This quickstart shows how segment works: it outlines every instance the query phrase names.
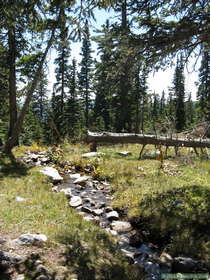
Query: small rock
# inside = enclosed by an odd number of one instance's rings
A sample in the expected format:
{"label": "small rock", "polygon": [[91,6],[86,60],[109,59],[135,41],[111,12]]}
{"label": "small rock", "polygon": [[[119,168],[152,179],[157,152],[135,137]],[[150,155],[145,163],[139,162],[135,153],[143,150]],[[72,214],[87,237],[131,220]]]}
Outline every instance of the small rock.
{"label": "small rock", "polygon": [[73,182],[74,184],[85,185],[87,181],[88,180],[91,178],[89,176],[82,176],[80,177],[73,181],[75,182]]}
{"label": "small rock", "polygon": [[69,177],[72,179],[77,179],[81,177],[82,176],[78,173],[74,174],[70,174]]}
{"label": "small rock", "polygon": [[143,244],[137,249],[136,250],[136,254],[144,254],[153,255],[154,253],[149,247],[144,244]]}
{"label": "small rock", "polygon": [[86,187],[91,188],[93,188],[93,182],[89,181],[86,182]]}
{"label": "small rock", "polygon": [[82,206],[81,210],[84,212],[91,214],[93,213],[91,212],[93,212],[91,208],[84,206]]}
{"label": "small rock", "polygon": [[28,234],[23,234],[18,238],[12,241],[15,243],[22,245],[35,245],[46,242],[47,240],[47,236],[43,234],[34,234],[26,233]]}
{"label": "small rock", "polygon": [[26,199],[18,196],[15,198],[16,203],[17,202],[21,202],[26,201]]}
{"label": "small rock", "polygon": [[71,207],[77,207],[81,205],[82,205],[82,201],[81,197],[77,196],[73,196],[70,201],[69,204]]}
{"label": "small rock", "polygon": [[2,251],[0,251],[0,262],[5,261],[7,261],[13,264],[15,264],[15,263],[23,261],[25,258],[25,257],[15,254]]}
{"label": "small rock", "polygon": [[130,223],[129,222],[119,221],[113,221],[111,224],[112,229],[118,232],[128,232],[132,230],[132,227]]}
{"label": "small rock", "polygon": [[113,211],[113,208],[109,206],[108,205],[105,209],[106,214],[107,213]]}
{"label": "small rock", "polygon": [[111,234],[115,236],[118,235],[117,231],[113,230],[112,230],[109,228],[105,228],[106,231]]}
{"label": "small rock", "polygon": [[95,219],[96,218],[91,215],[87,215],[89,216],[85,216],[84,219],[86,221],[94,221]]}
{"label": "small rock", "polygon": [[38,160],[39,156],[40,155],[35,154],[31,154],[30,157],[34,162]]}
{"label": "small rock", "polygon": [[124,151],[120,152],[117,152],[117,154],[123,156],[127,156],[132,155],[132,153],[128,151]]}
{"label": "small rock", "polygon": [[65,189],[61,189],[60,192],[63,192],[67,198],[71,198],[72,197],[72,193],[71,188],[67,188]]}
{"label": "small rock", "polygon": [[158,264],[150,262],[150,261],[144,263],[145,272],[149,274],[151,277],[151,279],[158,280],[160,279],[160,268]]}
{"label": "small rock", "polygon": [[170,268],[171,268],[173,262],[173,258],[168,254],[164,252],[160,255],[159,259],[161,267],[162,266],[166,266]]}
{"label": "small rock", "polygon": [[102,215],[104,211],[101,209],[96,209],[92,211],[93,214],[97,216],[101,216]]}
{"label": "small rock", "polygon": [[25,278],[24,274],[21,274],[17,276],[16,277],[14,280],[24,280]]}
{"label": "small rock", "polygon": [[104,153],[94,152],[90,152],[88,153],[82,154],[81,157],[86,158],[92,157],[96,157],[104,155]]}
{"label": "small rock", "polygon": [[63,179],[55,168],[51,167],[47,167],[49,166],[45,167],[40,171],[40,172],[44,174],[50,178],[54,183],[62,181]]}
{"label": "small rock", "polygon": [[108,212],[106,215],[106,216],[109,221],[118,220],[119,219],[119,215],[117,211],[110,211],[112,212]]}

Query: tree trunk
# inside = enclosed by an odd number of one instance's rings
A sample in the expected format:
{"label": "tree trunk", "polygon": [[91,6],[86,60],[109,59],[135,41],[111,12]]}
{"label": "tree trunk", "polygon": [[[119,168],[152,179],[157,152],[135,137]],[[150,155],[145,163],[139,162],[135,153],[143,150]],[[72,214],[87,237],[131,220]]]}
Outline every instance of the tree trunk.
{"label": "tree trunk", "polygon": [[11,154],[12,149],[15,145],[22,128],[23,122],[28,109],[30,103],[39,80],[40,74],[41,73],[42,73],[43,66],[46,59],[48,53],[54,41],[55,33],[57,27],[61,17],[61,13],[59,12],[57,20],[55,24],[52,29],[50,38],[49,39],[46,47],[41,59],[39,63],[32,82],[25,100],[24,104],[15,124],[13,128],[11,136],[8,139],[3,147],[3,152],[8,153],[6,154]]}
{"label": "tree trunk", "polygon": [[151,135],[134,134],[126,133],[113,133],[107,132],[99,133],[89,132],[88,130],[88,134],[86,140],[89,143],[93,142],[98,143],[114,143],[112,144],[121,143],[136,143],[144,145],[150,144],[153,145],[166,145],[167,147],[172,146],[176,147],[181,147],[206,148],[204,147],[210,148],[210,141],[197,139],[198,140],[191,140],[179,138],[173,138]]}
{"label": "tree trunk", "polygon": [[[16,68],[15,64],[16,60],[16,44],[15,33],[15,29],[16,28],[12,27],[8,29],[8,40],[9,52],[8,50],[9,56],[8,62],[9,64],[9,114],[10,118],[9,123],[8,138],[11,137],[14,129],[15,124],[17,120],[17,112],[16,93]],[[18,144],[18,139],[17,137],[15,145],[16,144]]]}

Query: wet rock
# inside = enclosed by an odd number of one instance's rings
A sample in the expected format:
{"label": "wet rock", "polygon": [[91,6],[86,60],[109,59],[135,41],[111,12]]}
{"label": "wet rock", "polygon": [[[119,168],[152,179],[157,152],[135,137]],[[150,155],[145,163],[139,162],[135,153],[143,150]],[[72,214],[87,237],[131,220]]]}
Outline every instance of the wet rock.
{"label": "wet rock", "polygon": [[137,249],[136,250],[136,255],[140,254],[144,254],[151,255],[151,256],[155,254],[154,253],[147,245],[143,244]]}
{"label": "wet rock", "polygon": [[161,272],[163,272],[167,273],[171,271],[172,264],[173,262],[173,258],[168,254],[164,252],[160,255],[159,260],[160,265],[161,269]]}
{"label": "wet rock", "polygon": [[77,196],[73,196],[70,201],[69,204],[71,207],[77,207],[81,205],[82,205],[82,201],[81,197]]}
{"label": "wet rock", "polygon": [[68,176],[72,179],[77,179],[81,177],[82,176],[78,173],[74,173],[76,174],[71,174]]}
{"label": "wet rock", "polygon": [[101,216],[102,215],[104,211],[101,209],[96,209],[92,211],[93,214],[97,216]]}
{"label": "wet rock", "polygon": [[91,208],[84,206],[82,206],[81,209],[81,211],[91,214],[93,213],[91,212],[93,212]]}
{"label": "wet rock", "polygon": [[79,178],[75,179],[73,183],[76,184],[82,185],[82,186],[86,185],[86,182],[91,178],[88,176],[80,176]]}
{"label": "wet rock", "polygon": [[105,212],[108,213],[114,210],[113,209],[113,208],[109,206],[108,205],[105,209]]}
{"label": "wet rock", "polygon": [[112,211],[110,213],[109,211],[106,215],[106,217],[109,221],[118,220],[119,219],[119,215],[117,211]]}
{"label": "wet rock", "polygon": [[111,224],[111,228],[116,231],[119,232],[130,232],[132,229],[132,227],[130,223],[129,222],[119,221],[113,221]]}
{"label": "wet rock", "polygon": [[51,167],[47,167],[49,166],[45,167],[40,171],[40,172],[49,177],[54,183],[61,182],[63,179],[55,168]]}
{"label": "wet rock", "polygon": [[41,244],[47,241],[47,236],[43,234],[34,234],[26,233],[28,234],[23,234],[18,238],[14,240],[13,241],[13,242],[18,244],[21,245],[36,245]]}
{"label": "wet rock", "polygon": [[60,192],[63,192],[67,198],[71,198],[72,196],[72,192],[71,188],[67,188],[65,189],[61,189]]}
{"label": "wet rock", "polygon": [[160,278],[160,268],[158,264],[157,263],[153,263],[153,262],[148,261],[144,263],[145,272],[149,274],[150,278],[150,279],[155,280],[159,280]]}
{"label": "wet rock", "polygon": [[44,157],[40,158],[40,160],[41,164],[45,164],[50,162],[50,159],[47,157]]}

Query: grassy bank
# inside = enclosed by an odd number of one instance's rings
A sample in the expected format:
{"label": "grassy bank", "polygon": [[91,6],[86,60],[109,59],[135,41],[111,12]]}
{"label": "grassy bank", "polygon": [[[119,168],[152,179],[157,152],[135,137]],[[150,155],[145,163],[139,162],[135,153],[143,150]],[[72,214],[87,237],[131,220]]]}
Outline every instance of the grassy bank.
{"label": "grassy bank", "polygon": [[[59,271],[68,275],[69,279],[74,279],[76,275],[80,279],[88,280],[91,279],[137,279],[137,272],[129,267],[126,260],[116,249],[115,241],[97,226],[92,223],[84,221],[74,210],[69,207],[66,199],[62,193],[55,193],[51,191],[51,184],[47,181],[45,176],[40,173],[38,167],[28,168],[18,163],[11,162],[10,159],[1,157],[0,168],[0,198],[1,206],[0,211],[1,237],[7,240],[11,240],[18,237],[21,233],[39,233],[46,234],[48,238],[47,244],[43,247],[18,247],[12,246],[12,251],[19,254],[23,253],[38,252],[42,257],[44,262],[55,271]],[[15,200],[18,195],[26,200],[19,203]],[[20,155],[20,150],[15,153]],[[25,149],[21,148],[21,152]]]}
{"label": "grassy bank", "polygon": [[[99,147],[98,151],[105,154],[99,159],[81,159],[80,154],[88,151],[88,147],[80,146],[66,146],[65,148],[64,158],[84,167],[90,165],[94,165],[95,167],[93,174],[96,178],[107,179],[111,182],[114,196],[113,206],[123,211],[132,220],[137,220],[141,231],[148,230],[149,234],[148,239],[153,242],[161,244],[160,249],[168,251],[175,256],[180,255],[188,256],[205,259],[207,262],[210,258],[210,162],[191,153],[190,149],[182,148],[180,151],[180,156],[176,157],[173,149],[169,150],[167,159],[164,159],[163,166],[155,153],[154,147],[150,146],[147,149],[142,160],[138,160],[140,145],[132,145]],[[132,152],[132,155],[124,158],[116,153],[125,150]]]}

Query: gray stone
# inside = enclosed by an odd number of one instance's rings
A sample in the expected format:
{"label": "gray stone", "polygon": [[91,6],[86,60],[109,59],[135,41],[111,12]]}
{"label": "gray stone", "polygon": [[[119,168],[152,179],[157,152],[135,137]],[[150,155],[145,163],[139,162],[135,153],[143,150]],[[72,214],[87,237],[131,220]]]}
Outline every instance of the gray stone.
{"label": "gray stone", "polygon": [[123,156],[127,156],[132,155],[132,153],[128,151],[124,151],[120,152],[117,152],[117,154]]}
{"label": "gray stone", "polygon": [[144,263],[145,272],[149,274],[150,278],[150,279],[155,280],[159,280],[160,278],[160,268],[158,264],[157,263],[153,263],[149,261],[148,261]]}
{"label": "gray stone", "polygon": [[78,173],[74,174],[70,174],[69,177],[72,179],[77,179],[81,177],[82,176]]}
{"label": "gray stone", "polygon": [[94,152],[91,152],[83,154],[80,156],[84,158],[96,157],[104,155],[104,153]]}
{"label": "gray stone", "polygon": [[107,213],[113,211],[113,208],[109,206],[108,205],[105,209],[106,214]]}
{"label": "gray stone", "polygon": [[111,221],[116,220],[120,219],[119,218],[119,215],[117,211],[110,211],[112,212],[108,212],[106,215],[107,219]]}
{"label": "gray stone", "polygon": [[17,202],[22,202],[26,201],[26,199],[18,196],[15,198],[16,203]]}
{"label": "gray stone", "polygon": [[130,223],[129,222],[119,221],[113,221],[111,224],[112,229],[118,232],[130,232],[132,229],[132,227]]}
{"label": "gray stone", "polygon": [[54,183],[59,182],[61,182],[63,179],[55,168],[51,167],[47,167],[49,166],[45,167],[40,171],[40,172],[49,177]]}
{"label": "gray stone", "polygon": [[84,206],[82,206],[81,210],[84,212],[91,214],[93,213],[91,212],[93,212],[91,208]]}
{"label": "gray stone", "polygon": [[81,176],[75,180],[74,181],[73,183],[76,184],[83,185],[87,184],[86,183],[90,178],[90,176]]}
{"label": "gray stone", "polygon": [[102,215],[104,211],[101,209],[96,209],[92,211],[93,214],[97,216],[101,216]]}
{"label": "gray stone", "polygon": [[21,274],[17,276],[16,277],[14,280],[24,280],[25,278],[24,274]]}
{"label": "gray stone", "polygon": [[50,161],[51,160],[47,157],[42,157],[41,159],[40,157],[40,162],[43,163],[49,163]]}
{"label": "gray stone", "polygon": [[18,244],[21,245],[35,245],[43,243],[47,241],[47,236],[43,234],[34,234],[26,233],[28,234],[23,234],[18,238],[14,240],[13,241],[13,242]]}
{"label": "gray stone", "polygon": [[13,264],[18,263],[16,262],[24,261],[25,257],[24,256],[16,255],[18,254],[9,253],[4,251],[0,251],[0,262],[5,261],[7,261]]}
{"label": "gray stone", "polygon": [[71,188],[67,188],[65,189],[61,189],[60,192],[63,192],[67,198],[71,198],[72,197],[72,193]]}
{"label": "gray stone", "polygon": [[168,254],[164,252],[160,255],[159,260],[159,261],[162,266],[166,266],[170,268],[171,268],[173,262],[173,258]]}
{"label": "gray stone", "polygon": [[81,205],[82,205],[82,201],[81,197],[77,196],[73,196],[70,201],[69,204],[71,207],[77,207]]}

